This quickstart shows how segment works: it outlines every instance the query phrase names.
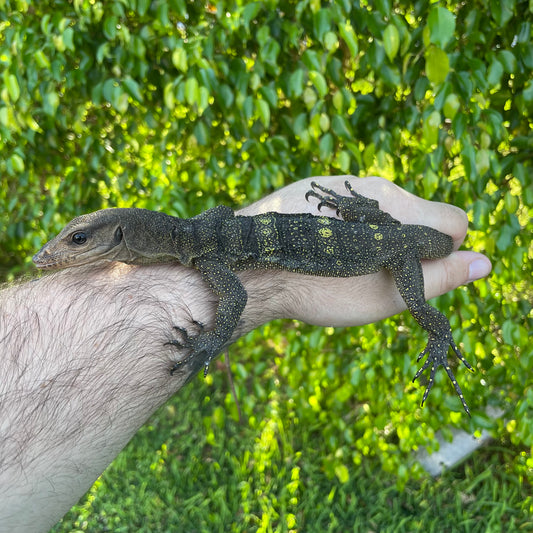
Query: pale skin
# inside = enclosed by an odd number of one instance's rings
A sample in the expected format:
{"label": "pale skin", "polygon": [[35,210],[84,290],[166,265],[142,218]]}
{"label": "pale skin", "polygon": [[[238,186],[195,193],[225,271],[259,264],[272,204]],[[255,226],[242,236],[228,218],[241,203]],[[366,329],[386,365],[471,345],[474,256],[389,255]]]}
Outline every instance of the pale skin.
{"label": "pale skin", "polygon": [[[168,369],[185,355],[177,347],[164,344],[174,337],[173,325],[193,329],[195,320],[211,327],[217,302],[197,271],[176,265],[129,266],[117,263],[69,269],[3,290],[0,294],[0,400],[0,531],[25,532],[47,531],[77,501],[159,405],[166,401],[197,373],[190,366],[172,376]],[[274,270],[239,272],[249,297],[235,339],[273,318],[295,318],[315,325],[355,326],[373,322],[406,309],[390,275],[381,273],[351,278],[325,278]],[[453,206],[423,200],[380,178],[349,179],[362,195],[379,200],[381,208],[404,223],[426,224],[452,236],[457,250],[467,233],[466,213]],[[428,299],[489,274],[491,266],[488,258],[474,252],[458,251],[443,259],[424,262],[425,293]],[[317,213],[317,202],[304,200],[312,179],[343,194],[346,176],[307,178],[284,188],[238,212],[250,216],[267,211]],[[335,215],[331,210],[323,207],[322,214]]]}

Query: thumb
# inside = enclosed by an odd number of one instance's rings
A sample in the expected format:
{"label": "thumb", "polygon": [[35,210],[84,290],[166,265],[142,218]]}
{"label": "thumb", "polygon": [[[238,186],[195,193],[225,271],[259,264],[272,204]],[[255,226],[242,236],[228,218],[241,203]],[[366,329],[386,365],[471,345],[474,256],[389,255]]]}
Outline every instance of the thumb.
{"label": "thumb", "polygon": [[424,276],[425,294],[427,299],[443,294],[460,286],[485,277],[489,274],[492,268],[491,262],[487,257],[480,253],[469,251],[457,251],[440,260],[424,262],[423,266],[424,270]]}

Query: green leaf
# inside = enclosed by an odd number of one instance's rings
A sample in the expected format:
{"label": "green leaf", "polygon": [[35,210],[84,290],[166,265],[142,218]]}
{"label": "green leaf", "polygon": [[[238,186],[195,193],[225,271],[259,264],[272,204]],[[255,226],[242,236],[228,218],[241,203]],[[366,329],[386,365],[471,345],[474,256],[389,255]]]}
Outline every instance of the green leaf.
{"label": "green leaf", "polygon": [[438,188],[439,182],[439,178],[437,174],[431,169],[427,169],[424,175],[423,181],[424,197],[431,198]]}
{"label": "green leaf", "polygon": [[385,50],[385,52],[390,61],[393,61],[397,54],[400,46],[400,35],[398,30],[394,24],[389,24],[385,29],[383,33],[383,43]]}
{"label": "green leaf", "polygon": [[12,74],[4,75],[4,79],[9,96],[10,100],[14,103],[19,99],[20,95],[20,89],[16,75]]}
{"label": "green leaf", "polygon": [[348,140],[353,139],[353,134],[350,126],[344,115],[337,114],[333,116],[332,123],[332,129],[336,136],[341,139]]}
{"label": "green leaf", "polygon": [[503,75],[504,70],[503,66],[497,59],[493,59],[487,73],[487,81],[490,87],[494,87],[500,84],[501,79]]}
{"label": "green leaf", "polygon": [[289,76],[289,96],[298,98],[302,95],[304,88],[304,69],[298,68]]}
{"label": "green leaf", "polygon": [[476,171],[476,152],[470,141],[469,141],[467,137],[462,140],[464,145],[461,151],[462,160],[465,170],[467,179],[470,180],[475,181],[477,176]]}
{"label": "green leaf", "polygon": [[278,42],[273,39],[269,39],[266,44],[262,47],[260,51],[260,55],[264,62],[268,63],[275,66],[280,50],[280,46]]}
{"label": "green leaf", "polygon": [[119,92],[117,90],[117,93],[112,103],[115,108],[119,113],[123,113],[122,114],[126,112],[129,106],[129,100],[128,95],[127,93]]}
{"label": "green leaf", "polygon": [[257,16],[262,6],[261,2],[251,2],[246,5],[243,10],[241,16],[245,26],[248,31],[249,27],[251,21]]}
{"label": "green leaf", "polygon": [[526,44],[530,42],[531,38],[531,23],[528,21],[524,21],[520,26],[517,37],[517,42],[521,44]]}
{"label": "green leaf", "polygon": [[49,69],[51,65],[49,60],[45,53],[41,50],[37,50],[34,54],[34,59],[38,67],[42,68]]}
{"label": "green leaf", "polygon": [[435,46],[430,46],[426,51],[425,56],[426,70],[426,74],[428,78],[433,85],[439,85],[444,82],[450,69],[449,60],[448,55],[441,49]]}
{"label": "green leaf", "polygon": [[456,74],[456,86],[460,93],[464,101],[469,101],[472,96],[474,87],[471,74],[466,71],[461,71]]}
{"label": "green leaf", "polygon": [[55,116],[60,100],[58,94],[54,91],[50,91],[43,96],[43,110],[47,115],[51,117]]}
{"label": "green leaf", "polygon": [[307,108],[310,110],[313,108],[317,101],[317,92],[310,87],[308,87],[304,90],[303,94],[303,98],[302,98]]}
{"label": "green leaf", "polygon": [[271,114],[270,113],[270,107],[268,104],[268,102],[263,99],[257,99],[255,102],[255,108],[260,120],[265,128],[269,128]]}
{"label": "green leaf", "polygon": [[156,10],[156,19],[160,22],[163,27],[167,27],[170,26],[170,20],[168,15],[169,7],[168,2],[158,2]]}
{"label": "green leaf", "polygon": [[250,95],[245,98],[243,103],[242,106],[243,114],[246,121],[250,120],[252,118],[253,112],[254,101],[253,97]]}
{"label": "green leaf", "polygon": [[63,33],[62,36],[63,42],[66,48],[72,51],[75,51],[74,42],[73,44],[74,31],[72,27],[67,27]]}
{"label": "green leaf", "polygon": [[143,97],[140,88],[139,84],[131,77],[126,77],[123,81],[125,87],[130,96],[139,102],[143,102]]}
{"label": "green leaf", "polygon": [[8,159],[7,164],[8,172],[13,175],[23,173],[25,169],[24,161],[18,154],[14,154]]}
{"label": "green leaf", "polygon": [[499,27],[505,26],[509,21],[513,15],[514,8],[515,4],[515,0],[507,0],[503,1],[495,0],[490,0],[490,13],[493,19],[495,20]]}
{"label": "green leaf", "polygon": [[431,11],[428,18],[428,23],[430,34],[430,42],[435,45],[443,49],[452,38],[455,30],[455,16],[447,9],[443,7],[434,7]]}
{"label": "green leaf", "polygon": [[441,117],[439,112],[435,110],[429,114],[426,118],[423,123],[423,137],[428,145],[433,145],[437,143],[438,139],[438,135],[439,129],[441,122]]}
{"label": "green leaf", "polygon": [[6,128],[10,127],[10,123],[9,108],[5,106],[1,107],[0,108],[0,124],[6,127]]}
{"label": "green leaf", "polygon": [[[217,93],[219,101],[220,101],[225,109],[230,109],[233,104],[234,100],[234,95],[231,87],[226,84],[221,84],[217,89]],[[196,102],[198,103],[200,100],[200,96],[199,91],[197,91]]]}
{"label": "green leaf", "polygon": [[98,47],[96,54],[97,63],[99,64],[103,63],[104,59],[108,57],[109,55],[109,49],[110,47],[108,42],[105,42]]}
{"label": "green leaf", "polygon": [[451,120],[453,120],[457,113],[460,107],[460,103],[459,99],[457,95],[452,93],[446,97],[443,108],[443,112],[445,117]]}
{"label": "green leaf", "polygon": [[434,101],[434,107],[439,111],[443,110],[444,103],[449,94],[452,92],[452,84],[448,81],[447,81],[441,85],[438,90],[435,96]]}
{"label": "green leaf", "polygon": [[300,113],[294,120],[292,125],[292,129],[295,135],[299,136],[302,132],[303,131],[307,129],[308,125],[307,113]]}
{"label": "green leaf", "polygon": [[509,226],[504,226],[495,232],[498,236],[496,241],[496,245],[498,250],[508,250],[512,248],[514,244],[514,233],[513,229]]}
{"label": "green leaf", "polygon": [[319,72],[315,71],[311,71],[309,74],[309,78],[317,90],[318,93],[321,98],[325,97],[328,91],[327,83],[325,77]]}
{"label": "green leaf", "polygon": [[182,72],[187,72],[188,68],[188,63],[186,50],[182,47],[178,47],[173,51],[172,56],[172,62],[175,67]]}
{"label": "green leaf", "polygon": [[526,83],[525,87],[522,93],[523,98],[526,103],[529,104],[533,101],[533,83],[529,82],[527,83]]}
{"label": "green leaf", "polygon": [[328,31],[324,36],[324,48],[330,52],[333,52],[338,48],[339,44],[338,38],[336,34],[332,31]]}
{"label": "green leaf", "polygon": [[326,162],[330,160],[332,156],[334,142],[333,137],[331,133],[327,133],[320,138],[319,147],[319,157],[322,162]]}
{"label": "green leaf", "polygon": [[323,8],[314,14],[313,19],[314,29],[314,33],[316,37],[321,42],[326,32],[330,30],[331,24],[331,10],[328,8]]}
{"label": "green leaf", "polygon": [[194,129],[194,135],[197,140],[198,144],[202,146],[207,146],[210,141],[210,137],[209,130],[203,120],[199,120]]}
{"label": "green leaf", "polygon": [[349,50],[352,57],[356,57],[359,52],[359,46],[357,42],[357,37],[353,28],[350,22],[348,22],[339,24],[339,32],[341,36]]}
{"label": "green leaf", "polygon": [[517,66],[517,61],[515,56],[512,51],[506,50],[500,50],[497,55],[499,61],[503,66],[506,72],[510,74],[515,73]]}
{"label": "green leaf", "polygon": [[307,49],[302,56],[302,60],[303,62],[309,70],[313,70],[320,71],[322,68],[320,60],[316,51],[315,50]]}
{"label": "green leaf", "polygon": [[481,149],[476,151],[476,170],[479,175],[482,176],[489,170],[490,166],[490,151],[486,149]]}
{"label": "green leaf", "polygon": [[346,22],[338,25],[340,35],[346,44],[352,56],[353,57],[357,56],[359,50],[357,37],[352,26],[350,22]]}
{"label": "green leaf", "polygon": [[380,70],[380,76],[389,86],[394,87],[398,87],[401,83],[401,77],[399,71],[395,65],[392,69],[389,65],[383,65]]}
{"label": "green leaf", "polygon": [[344,98],[343,94],[341,90],[337,90],[334,94],[332,100],[332,102],[334,106],[337,111],[342,111],[344,104]]}
{"label": "green leaf", "polygon": [[137,11],[139,15],[144,16],[147,12],[150,6],[151,2],[151,0],[137,0]]}
{"label": "green leaf", "polygon": [[272,85],[268,85],[261,88],[260,92],[268,102],[271,108],[276,108],[278,104],[278,98],[277,93],[275,89]]}
{"label": "green leaf", "polygon": [[339,169],[344,173],[349,173],[350,169],[351,158],[349,152],[345,150],[341,150],[337,155],[336,159],[336,163]]}
{"label": "green leaf", "polygon": [[202,115],[209,105],[209,99],[210,95],[209,91],[206,87],[202,86],[200,86],[199,91],[199,98],[197,102],[197,106],[199,115]]}
{"label": "green leaf", "polygon": [[104,19],[103,28],[103,32],[105,36],[108,40],[112,40],[115,38],[117,29],[118,19],[116,16],[109,16]]}
{"label": "green leaf", "polygon": [[185,83],[185,99],[188,104],[192,105],[198,100],[199,96],[199,85],[197,80],[193,77],[188,77]]}
{"label": "green leaf", "polygon": [[171,110],[175,108],[176,103],[175,98],[174,85],[172,82],[167,84],[164,88],[164,92],[163,99],[166,109],[167,107],[170,111]]}

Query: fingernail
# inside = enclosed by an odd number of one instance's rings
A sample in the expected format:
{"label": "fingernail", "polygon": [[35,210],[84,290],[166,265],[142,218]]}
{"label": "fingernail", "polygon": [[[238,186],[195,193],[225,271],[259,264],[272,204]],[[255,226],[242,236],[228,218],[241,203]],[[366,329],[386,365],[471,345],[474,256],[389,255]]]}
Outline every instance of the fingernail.
{"label": "fingernail", "polygon": [[492,266],[489,260],[483,259],[475,259],[469,266],[469,281],[477,280],[486,276],[490,273]]}

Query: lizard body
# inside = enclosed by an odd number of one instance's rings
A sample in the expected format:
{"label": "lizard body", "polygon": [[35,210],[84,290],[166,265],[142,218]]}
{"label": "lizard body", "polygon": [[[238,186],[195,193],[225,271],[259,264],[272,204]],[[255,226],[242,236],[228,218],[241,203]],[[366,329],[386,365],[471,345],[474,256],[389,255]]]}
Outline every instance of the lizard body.
{"label": "lizard body", "polygon": [[319,208],[325,205],[337,209],[343,220],[308,214],[284,214],[272,212],[253,216],[236,216],[229,207],[218,206],[189,219],[182,219],[157,212],[134,208],[105,209],[75,218],[34,256],[33,261],[40,268],[62,268],[102,261],[118,261],[131,264],[175,262],[198,269],[219,300],[213,331],[202,331],[193,339],[179,327],[186,340],[169,342],[177,346],[187,345],[191,351],[187,358],[174,364],[172,373],[182,364],[196,357],[203,357],[206,374],[210,362],[229,342],[247,302],[247,293],[235,272],[240,270],[274,268],[306,274],[333,277],[359,276],[386,269],[392,274],[399,291],[412,315],[428,333],[428,344],[417,360],[427,355],[427,360],[416,374],[416,380],[426,368],[431,367],[429,382],[422,400],[423,405],[431,389],[437,367],[443,365],[467,413],[468,407],[447,360],[449,346],[467,367],[472,369],[454,343],[449,323],[445,316],[425,301],[421,259],[434,259],[447,256],[452,252],[453,242],[451,237],[432,228],[419,225],[404,225],[380,209],[377,201],[360,196],[346,183],[350,196],[341,196],[314,183],[305,198],[314,197],[320,199]]}

